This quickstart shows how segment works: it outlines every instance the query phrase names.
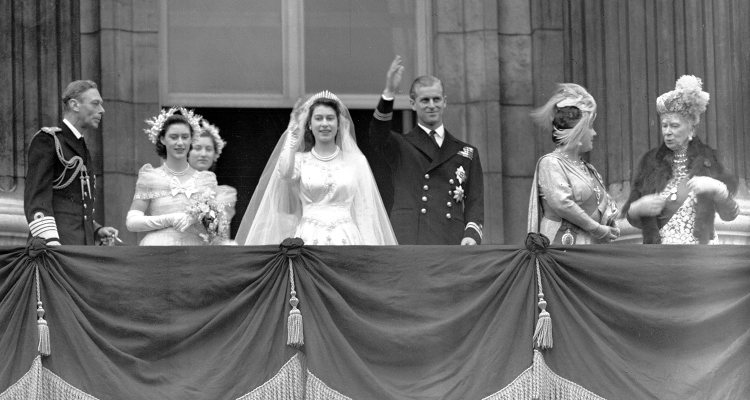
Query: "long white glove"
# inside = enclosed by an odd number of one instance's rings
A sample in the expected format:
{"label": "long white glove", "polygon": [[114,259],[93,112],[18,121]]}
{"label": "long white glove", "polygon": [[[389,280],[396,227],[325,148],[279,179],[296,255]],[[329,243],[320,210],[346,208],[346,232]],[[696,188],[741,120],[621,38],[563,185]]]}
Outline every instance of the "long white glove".
{"label": "long white glove", "polygon": [[155,216],[146,216],[141,210],[130,210],[127,215],[126,220],[126,226],[129,231],[134,232],[142,232],[155,230],[172,227],[181,232],[186,230],[192,223],[191,217],[184,213],[174,213]]}
{"label": "long white glove", "polygon": [[729,195],[727,187],[724,183],[716,179],[706,176],[696,176],[687,181],[687,186],[697,194],[705,193],[709,193],[713,194],[715,201],[724,201]]}
{"label": "long white glove", "polygon": [[303,112],[301,100],[298,100],[291,114],[289,124],[287,130],[287,137],[278,161],[278,172],[282,178],[289,179],[294,178],[295,156],[301,139],[304,134],[304,127],[299,126],[299,119]]}
{"label": "long white glove", "polygon": [[600,224],[598,227],[588,232],[593,236],[598,239],[606,241],[613,241],[619,237],[620,232],[619,228]]}
{"label": "long white glove", "polygon": [[631,204],[628,213],[631,217],[638,218],[656,216],[661,213],[666,203],[666,200],[657,194],[650,194],[642,197]]}

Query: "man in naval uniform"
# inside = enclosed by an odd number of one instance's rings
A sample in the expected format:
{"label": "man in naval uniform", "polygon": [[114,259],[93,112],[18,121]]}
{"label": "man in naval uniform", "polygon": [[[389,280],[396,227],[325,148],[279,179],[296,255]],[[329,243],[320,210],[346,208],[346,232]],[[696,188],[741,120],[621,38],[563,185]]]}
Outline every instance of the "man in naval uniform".
{"label": "man in naval uniform", "polygon": [[63,94],[63,119],[59,127],[43,128],[35,134],[28,149],[27,168],[24,196],[24,208],[31,236],[44,239],[48,245],[94,245],[99,240],[114,240],[119,232],[113,227],[103,227],[94,220],[96,187],[91,158],[84,136],[95,133],[104,112],[103,101],[95,83],[87,80],[78,80],[69,84]]}
{"label": "man in naval uniform", "polygon": [[394,195],[390,219],[399,244],[439,244],[468,245],[481,244],[483,225],[483,174],[478,152],[476,148],[457,139],[446,130],[443,124],[443,117],[446,101],[441,81],[434,76],[421,76],[414,81],[410,90],[410,104],[417,115],[418,126],[404,136],[391,130],[394,97],[399,87],[403,71],[401,59],[398,55],[392,63],[387,74],[386,85],[370,125],[370,138],[372,147],[379,157],[383,157],[391,169]]}

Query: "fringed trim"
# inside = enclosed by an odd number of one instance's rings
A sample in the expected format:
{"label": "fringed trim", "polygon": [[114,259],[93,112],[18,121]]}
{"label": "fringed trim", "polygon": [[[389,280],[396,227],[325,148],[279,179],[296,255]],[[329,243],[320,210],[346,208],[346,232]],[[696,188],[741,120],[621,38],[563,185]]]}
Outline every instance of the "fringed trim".
{"label": "fringed trim", "polygon": [[301,379],[303,367],[298,353],[282,366],[278,373],[271,379],[244,396],[238,398],[237,400],[267,400],[271,399],[286,400],[294,400],[304,398],[303,393],[303,384]]}
{"label": "fringed trim", "polygon": [[504,388],[497,392],[484,398],[483,400],[602,400],[607,400],[573,382],[561,377],[553,372],[546,364],[540,351],[534,350],[533,364],[521,373],[517,378]]}
{"label": "fringed trim", "polygon": [[541,280],[541,272],[538,259],[535,257],[537,281],[538,285],[538,305],[540,311],[533,337],[533,343],[535,348],[542,349],[551,349],[553,345],[552,327],[551,314],[546,309],[547,303],[544,297]]}
{"label": "fringed trim", "polygon": [[42,366],[41,356],[37,356],[34,360],[30,369],[24,376],[2,393],[0,393],[0,400],[97,400],[97,398],[86,393],[74,387],[66,382],[60,377]]}
{"label": "fringed trim", "polygon": [[37,262],[34,262],[36,295],[37,301],[37,321],[39,341],[38,342],[38,353],[42,356],[49,356],[51,353],[50,336],[49,327],[46,320],[44,318],[45,312],[41,298],[41,294],[39,272],[39,267]]}
{"label": "fringed trim", "polygon": [[305,400],[352,400],[352,398],[344,395],[328,386],[321,380],[308,370],[307,373],[306,393]]}
{"label": "fringed trim", "polygon": [[588,390],[581,386],[554,373],[545,363],[543,355],[540,351],[536,350],[534,352],[534,365],[533,363],[535,387],[538,391],[536,399],[549,400],[604,400],[606,399]]}
{"label": "fringed trim", "polygon": [[289,302],[291,306],[288,318],[288,336],[287,345],[296,348],[301,348],[304,343],[303,321],[301,313],[298,308],[299,300],[296,296],[293,268],[293,263],[292,258],[289,258],[289,269],[290,285],[291,289]]}
{"label": "fringed trim", "polygon": [[533,387],[534,384],[533,379],[533,365],[525,370],[508,385],[499,391],[487,397],[483,398],[483,400],[515,400],[532,399]]}

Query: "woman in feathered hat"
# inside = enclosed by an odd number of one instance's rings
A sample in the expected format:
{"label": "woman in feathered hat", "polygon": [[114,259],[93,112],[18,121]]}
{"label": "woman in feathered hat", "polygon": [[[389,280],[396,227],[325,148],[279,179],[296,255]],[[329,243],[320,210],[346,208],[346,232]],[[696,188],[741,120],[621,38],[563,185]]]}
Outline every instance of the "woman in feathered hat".
{"label": "woman in feathered hat", "polygon": [[663,94],[657,98],[656,104],[660,119],[663,144],[644,155],[632,182],[630,197],[622,209],[633,226],[642,229],[644,243],[663,244],[706,244],[715,238],[714,219],[716,212],[724,221],[732,221],[739,213],[739,208],[733,197],[737,187],[737,179],[724,168],[714,150],[702,143],[695,133],[695,129],[709,101],[709,93],[702,91],[702,81],[695,76],[685,75],[677,81],[675,90]]}
{"label": "woman in feathered hat", "polygon": [[582,160],[581,155],[593,149],[593,140],[597,133],[593,128],[597,106],[592,96],[582,86],[571,83],[558,84],[557,90],[545,105],[535,110],[531,114],[537,124],[552,134],[552,140],[557,146],[554,151],[541,157],[537,163],[530,198],[528,220],[528,231],[541,233],[548,237],[552,243],[569,245],[576,244],[609,243],[620,235],[615,223],[616,206],[608,194],[601,176],[591,164]]}

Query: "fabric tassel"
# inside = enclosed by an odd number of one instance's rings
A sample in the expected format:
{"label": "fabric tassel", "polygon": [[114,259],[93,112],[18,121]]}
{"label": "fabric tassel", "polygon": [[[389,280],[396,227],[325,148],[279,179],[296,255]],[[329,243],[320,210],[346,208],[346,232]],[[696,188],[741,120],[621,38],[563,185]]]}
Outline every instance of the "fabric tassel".
{"label": "fabric tassel", "polygon": [[49,328],[47,322],[44,318],[45,311],[42,307],[42,303],[40,300],[37,304],[37,314],[38,318],[37,322],[39,338],[38,351],[41,356],[48,356],[51,354],[51,350],[49,332]]}
{"label": "fabric tassel", "polygon": [[552,326],[551,315],[547,310],[546,312],[547,303],[544,297],[541,278],[541,270],[538,257],[535,261],[538,289],[538,306],[541,310],[538,318],[533,337],[533,342],[536,349],[550,349],[553,347]]}
{"label": "fabric tassel", "polygon": [[291,308],[288,318],[288,336],[287,345],[295,348],[299,348],[304,344],[303,321],[301,311],[296,307],[299,301],[296,296],[296,292],[292,290],[290,301]]}
{"label": "fabric tassel", "polygon": [[304,343],[303,323],[302,314],[298,308],[299,300],[296,295],[293,267],[293,263],[291,258],[289,258],[290,295],[289,303],[291,307],[288,318],[288,334],[287,345],[296,348],[301,348]]}
{"label": "fabric tassel", "polygon": [[538,318],[533,337],[534,347],[541,349],[549,349],[553,347],[551,317],[550,313],[546,310],[547,303],[544,299],[542,293],[540,293],[538,305],[541,310]]}

